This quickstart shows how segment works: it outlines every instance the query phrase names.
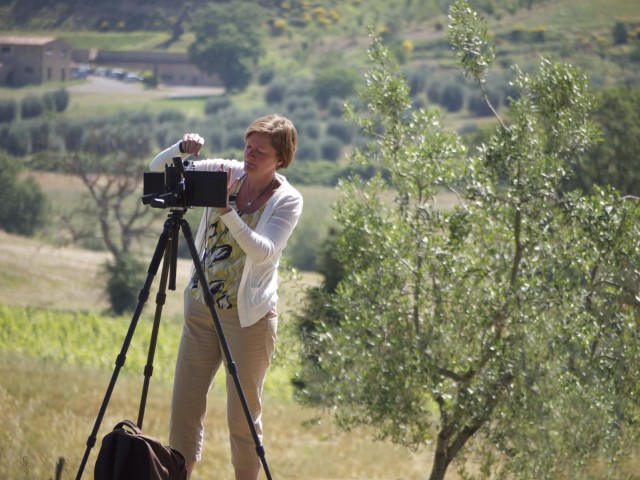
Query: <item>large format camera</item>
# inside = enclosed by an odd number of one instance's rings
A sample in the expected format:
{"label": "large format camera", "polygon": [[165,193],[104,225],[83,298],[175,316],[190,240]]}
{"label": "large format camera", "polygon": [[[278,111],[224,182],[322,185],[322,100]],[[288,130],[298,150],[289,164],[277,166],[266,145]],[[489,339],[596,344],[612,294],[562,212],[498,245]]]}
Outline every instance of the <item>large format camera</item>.
{"label": "large format camera", "polygon": [[173,165],[165,165],[165,172],[145,172],[143,182],[143,195],[141,199],[144,204],[156,208],[220,207],[225,207],[227,203],[227,173],[222,171],[217,172],[186,170],[180,157],[173,157]]}

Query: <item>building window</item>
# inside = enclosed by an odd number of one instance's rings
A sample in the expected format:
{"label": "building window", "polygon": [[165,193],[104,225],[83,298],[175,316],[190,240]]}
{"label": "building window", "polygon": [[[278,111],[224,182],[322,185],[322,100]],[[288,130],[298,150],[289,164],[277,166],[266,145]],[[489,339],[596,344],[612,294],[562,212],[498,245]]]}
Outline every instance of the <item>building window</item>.
{"label": "building window", "polygon": [[30,66],[26,66],[25,69],[25,73],[29,74],[33,74],[34,72],[34,68]]}
{"label": "building window", "polygon": [[51,47],[47,47],[45,51],[45,53],[48,57],[49,56],[53,55],[53,49]]}
{"label": "building window", "polygon": [[52,78],[52,69],[53,68],[49,67],[47,69],[47,81],[50,81]]}
{"label": "building window", "polygon": [[11,51],[11,46],[7,45],[2,45],[0,49],[0,52],[3,53],[10,53]]}

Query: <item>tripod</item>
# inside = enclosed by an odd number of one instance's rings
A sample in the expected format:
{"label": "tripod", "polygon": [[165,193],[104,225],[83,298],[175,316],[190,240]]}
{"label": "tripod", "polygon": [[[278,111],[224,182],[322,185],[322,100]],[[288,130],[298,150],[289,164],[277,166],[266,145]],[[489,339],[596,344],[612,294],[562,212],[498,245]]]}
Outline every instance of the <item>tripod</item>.
{"label": "tripod", "polygon": [[139,295],[137,304],[121,350],[116,360],[116,365],[92,431],[87,441],[87,446],[75,480],[80,480],[87,462],[91,450],[96,443],[97,435],[99,429],[120,371],[126,360],[126,354],[135,331],[142,309],[148,298],[151,285],[164,256],[163,267],[156,302],[156,308],[147,361],[144,371],[144,382],[137,423],[138,428],[142,428],[149,383],[153,372],[153,361],[162,311],[166,299],[167,277],[169,282],[169,290],[175,290],[176,268],[179,232],[182,228],[204,296],[205,302],[209,309],[220,341],[229,372],[232,376],[256,446],[256,451],[261,461],[267,479],[271,480],[271,475],[266,461],[264,448],[257,433],[252,416],[239,379],[237,367],[234,362],[218,316],[215,310],[214,298],[208,287],[205,272],[199,260],[191,229],[187,221],[183,218],[186,208],[181,207],[172,209],[165,223],[150,264],[147,276]]}

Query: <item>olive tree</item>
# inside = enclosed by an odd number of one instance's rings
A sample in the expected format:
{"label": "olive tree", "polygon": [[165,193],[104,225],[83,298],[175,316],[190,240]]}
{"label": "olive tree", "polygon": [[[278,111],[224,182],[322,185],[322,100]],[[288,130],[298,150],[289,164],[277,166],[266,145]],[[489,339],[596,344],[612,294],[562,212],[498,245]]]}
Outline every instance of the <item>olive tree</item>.
{"label": "olive tree", "polygon": [[[376,436],[432,454],[431,480],[442,480],[454,460],[466,478],[551,479],[561,472],[568,478],[612,478],[623,473],[617,463],[628,442],[638,435],[637,397],[640,376],[638,270],[640,208],[636,198],[624,197],[614,189],[597,190],[591,195],[559,190],[573,163],[599,137],[590,120],[591,100],[586,77],[572,66],[542,60],[536,73],[514,72],[519,99],[512,101],[507,119],[499,119],[491,139],[477,151],[467,153],[456,133],[444,130],[438,112],[412,108],[407,85],[382,41],[372,34],[362,112],[349,106],[348,113],[371,139],[369,148],[353,152],[353,161],[374,166],[381,173],[368,180],[354,178],[341,182],[342,197],[335,207],[337,225],[334,254],[343,269],[333,291],[313,291],[307,309],[299,316],[303,363],[295,381],[301,402],[331,408],[339,425],[348,429],[366,425],[374,428]],[[485,91],[485,74],[493,59],[483,23],[465,2],[458,0],[451,6],[449,37],[463,70]],[[444,192],[456,198],[454,207],[440,205]],[[466,458],[474,459],[475,471],[465,471]]]}
{"label": "olive tree", "polygon": [[86,119],[81,123],[70,121],[59,123],[58,130],[63,148],[60,157],[63,169],[81,180],[88,195],[88,201],[76,206],[69,212],[63,215],[63,228],[75,243],[98,238],[102,247],[111,253],[112,259],[105,266],[107,288],[113,312],[121,313],[134,307],[139,288],[142,283],[144,271],[141,264],[134,255],[134,245],[145,235],[156,218],[141,201],[143,174],[147,171],[151,146],[152,131],[146,119],[122,113],[109,119]]}

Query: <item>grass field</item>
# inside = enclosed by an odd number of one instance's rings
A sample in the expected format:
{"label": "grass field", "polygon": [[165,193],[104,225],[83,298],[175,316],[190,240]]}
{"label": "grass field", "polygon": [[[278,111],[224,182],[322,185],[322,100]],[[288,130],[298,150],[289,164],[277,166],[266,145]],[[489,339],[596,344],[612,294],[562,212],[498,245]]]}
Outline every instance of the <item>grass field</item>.
{"label": "grass field", "polygon": [[[74,478],[86,448],[85,443],[93,428],[110,376],[109,372],[74,368],[61,368],[55,364],[3,354],[0,358],[0,417],[3,427],[0,431],[0,478],[15,480],[44,480],[52,477],[59,457],[65,457],[67,464],[62,479]],[[429,467],[423,456],[413,454],[393,445],[371,442],[366,432],[356,431],[347,434],[337,431],[325,413],[304,410],[290,401],[265,394],[265,438],[266,460],[275,479],[424,479]],[[215,386],[210,395],[210,405],[206,423],[204,458],[195,471],[194,480],[233,478],[229,463],[224,407],[224,393]],[[122,418],[137,419],[142,380],[128,374],[120,376],[99,433],[99,442],[92,450],[83,478],[91,478],[100,440]],[[165,442],[167,437],[170,384],[153,380],[145,412],[144,430]]]}
{"label": "grass field", "polygon": [[[44,245],[36,241],[0,233],[0,299],[3,321],[0,331],[0,447],[0,477],[14,480],[51,478],[59,457],[64,457],[68,464],[62,478],[74,478],[102,401],[129,323],[127,317],[112,319],[100,317],[99,312],[106,304],[92,278],[105,256],[99,253]],[[327,412],[305,409],[292,400],[288,380],[291,366],[277,356],[265,394],[265,444],[268,463],[275,479],[423,479],[429,469],[429,454],[414,454],[388,443],[374,442],[367,431],[340,432],[332,424]],[[160,335],[162,345],[154,363],[157,370],[153,378],[145,415],[144,431],[166,441],[173,360],[180,327],[178,293],[169,293]],[[143,378],[141,374],[153,311],[145,308],[99,433],[99,439],[122,418],[137,418]],[[216,381],[210,397],[204,458],[193,479],[231,478],[226,435],[223,386]],[[285,280],[282,290],[285,309],[295,307],[302,285],[316,282],[315,276],[304,275],[300,280]],[[83,478],[90,478],[99,445],[93,449]],[[280,342],[281,358],[290,349],[285,334]],[[184,265],[180,264],[180,281],[184,279]],[[10,329],[7,316],[15,320]],[[75,314],[66,311],[88,312]]]}

